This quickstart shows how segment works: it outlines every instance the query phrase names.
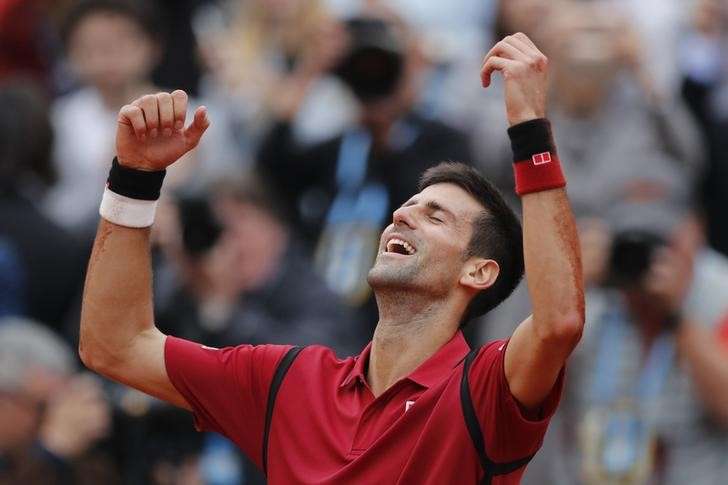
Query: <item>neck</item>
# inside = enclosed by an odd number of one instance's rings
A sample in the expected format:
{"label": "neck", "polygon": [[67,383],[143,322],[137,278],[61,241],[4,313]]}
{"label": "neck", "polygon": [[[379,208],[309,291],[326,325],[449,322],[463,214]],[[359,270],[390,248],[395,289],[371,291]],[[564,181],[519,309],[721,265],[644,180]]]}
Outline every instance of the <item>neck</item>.
{"label": "neck", "polygon": [[379,396],[396,382],[412,372],[453,337],[459,327],[459,320],[453,316],[461,315],[464,309],[458,308],[447,300],[433,302],[431,297],[423,295],[413,295],[396,292],[385,294],[378,292],[377,296],[380,318],[374,333],[367,372],[367,380],[374,395]]}

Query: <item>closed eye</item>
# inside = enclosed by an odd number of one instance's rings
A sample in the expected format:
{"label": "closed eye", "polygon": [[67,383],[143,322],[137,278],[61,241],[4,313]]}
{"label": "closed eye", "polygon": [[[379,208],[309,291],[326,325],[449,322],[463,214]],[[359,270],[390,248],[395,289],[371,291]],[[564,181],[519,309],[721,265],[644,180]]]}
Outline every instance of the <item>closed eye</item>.
{"label": "closed eye", "polygon": [[434,216],[430,216],[430,219],[435,222],[439,223],[443,223],[443,220],[439,218]]}

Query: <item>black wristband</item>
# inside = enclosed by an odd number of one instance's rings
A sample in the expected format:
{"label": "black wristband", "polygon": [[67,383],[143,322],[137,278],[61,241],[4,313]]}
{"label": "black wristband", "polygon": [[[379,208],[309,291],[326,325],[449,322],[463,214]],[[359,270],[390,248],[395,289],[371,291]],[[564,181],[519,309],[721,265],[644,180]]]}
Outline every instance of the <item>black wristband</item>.
{"label": "black wristband", "polygon": [[546,152],[550,152],[552,156],[556,156],[556,147],[552,135],[550,122],[545,118],[540,118],[520,123],[513,126],[508,129],[508,135],[509,135],[515,163],[527,160],[531,160],[532,155]]}
{"label": "black wristband", "polygon": [[107,186],[113,193],[134,199],[151,201],[159,199],[160,193],[164,178],[166,174],[166,170],[151,172],[133,169],[122,166],[118,161],[117,157],[114,157],[109,175],[107,181]]}

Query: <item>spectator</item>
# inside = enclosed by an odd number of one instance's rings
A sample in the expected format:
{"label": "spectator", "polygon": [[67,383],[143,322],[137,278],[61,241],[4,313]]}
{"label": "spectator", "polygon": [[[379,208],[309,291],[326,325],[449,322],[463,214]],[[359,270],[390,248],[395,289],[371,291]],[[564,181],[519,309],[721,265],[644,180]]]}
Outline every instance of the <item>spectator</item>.
{"label": "spectator", "polygon": [[[329,285],[360,309],[370,299],[365,277],[376,253],[380,231],[392,210],[402,204],[416,188],[419,175],[428,167],[447,159],[469,161],[468,139],[462,133],[439,122],[428,120],[416,114],[412,108],[416,98],[421,64],[417,49],[404,26],[389,13],[377,11],[347,22],[347,38],[333,38],[325,51],[321,51],[290,80],[290,85],[280,92],[277,109],[280,118],[265,140],[259,156],[259,166],[272,185],[277,188],[296,227],[316,254],[317,268]],[[291,124],[310,83],[333,66],[357,98],[360,112],[358,124],[329,141],[302,147],[294,141]]]}
{"label": "spectator", "polygon": [[[54,220],[63,226],[80,233],[89,232],[96,222],[97,214],[93,208],[101,193],[113,155],[116,115],[121,106],[141,93],[158,91],[150,82],[150,75],[159,54],[156,28],[147,5],[131,0],[80,0],[68,12],[62,33],[68,60],[82,87],[78,90],[57,100],[53,107],[52,118],[56,139],[54,157],[59,176],[59,183],[48,196],[45,203],[48,212]],[[91,132],[79,133],[77,126],[84,119],[96,119]]]}
{"label": "spectator", "polygon": [[52,67],[53,60],[50,35],[51,30],[45,15],[47,8],[40,0],[8,0],[0,3],[0,79],[19,77],[31,77],[35,82],[51,91],[52,85]]}
{"label": "spectator", "polygon": [[724,134],[728,125],[728,65],[724,54],[728,41],[728,6],[723,2],[711,0],[701,0],[695,4],[693,26],[686,35],[681,54],[682,68],[684,76],[682,94],[704,130],[709,148],[708,166],[703,178],[701,189],[703,207],[706,213],[708,238],[711,245],[728,256],[728,226],[726,226],[728,201],[728,146],[725,142]]}
{"label": "spectator", "polygon": [[342,322],[352,322],[346,310],[314,274],[305,256],[288,229],[280,219],[271,197],[251,175],[241,180],[219,183],[211,192],[214,196],[209,202],[203,198],[183,199],[178,205],[181,239],[179,247],[168,237],[165,251],[180,282],[174,291],[157,291],[167,302],[161,302],[158,321],[164,330],[214,346],[226,346],[239,343],[290,342],[301,344],[319,343],[330,346],[343,356],[353,353],[365,343],[365,329],[354,325],[342,326]]}
{"label": "spectator", "polygon": [[114,484],[120,482],[108,457],[96,448],[99,441],[108,435],[110,426],[110,409],[103,397],[97,378],[83,374],[75,374],[75,360],[73,351],[52,332],[33,321],[7,318],[0,320],[0,483],[30,485],[71,483],[76,484]]}
{"label": "spectator", "polygon": [[[208,71],[201,84],[201,95],[210,109],[216,113],[217,123],[221,122],[234,131],[238,144],[249,162],[253,160],[260,140],[273,120],[276,100],[286,88],[288,78],[315,52],[336,38],[336,27],[321,0],[288,0],[272,2],[265,0],[228,0],[200,8],[193,22],[201,56]],[[329,136],[351,117],[351,102],[342,86],[326,77],[321,77],[306,97],[301,113],[293,120],[297,135],[308,141]]]}
{"label": "spectator", "polygon": [[667,483],[722,483],[727,471],[724,459],[728,446],[728,347],[721,338],[728,326],[728,260],[703,245],[701,225],[688,209],[686,190],[678,175],[665,172],[659,178],[652,174],[612,203],[607,220],[582,231],[585,279],[591,286],[587,294],[587,317],[590,322],[574,360],[559,422],[561,427],[546,442],[551,482],[544,479],[544,471],[534,483],[626,483]]}
{"label": "spectator", "polygon": [[[161,90],[152,84],[152,71],[159,60],[160,50],[157,14],[149,2],[134,0],[80,0],[68,13],[63,31],[67,57],[81,84],[80,89],[56,101],[52,111],[53,123],[57,138],[55,160],[60,176],[60,182],[45,200],[46,211],[60,224],[84,236],[92,236],[98,216],[94,206],[100,198],[114,152],[114,138],[117,114],[121,106],[145,92],[155,92]],[[239,162],[226,132],[213,129],[210,138],[202,144],[197,155],[186,158],[180,166],[170,172],[170,187],[188,185],[189,191],[200,187],[205,181],[235,169]],[[77,126],[83,120],[92,118],[99,121],[93,125],[93,131],[78,135]]]}
{"label": "spectator", "polygon": [[0,241],[3,241],[4,263],[7,273],[3,271],[3,278],[8,278],[8,286],[3,285],[3,299],[8,307],[13,307],[12,314],[23,314],[63,332],[64,326],[77,307],[83,275],[83,253],[77,241],[42,214],[37,203],[47,186],[53,183],[54,176],[50,155],[53,137],[48,116],[45,99],[31,82],[19,81],[0,84],[0,105],[4,107],[0,113]]}
{"label": "spectator", "polygon": [[[642,69],[643,49],[629,22],[603,2],[568,2],[553,10],[542,22],[540,35],[544,40],[553,69],[552,84],[553,95],[549,113],[570,180],[577,182],[570,193],[576,216],[599,215],[619,182],[640,171],[635,163],[661,163],[683,165],[689,168],[689,176],[696,181],[704,162],[699,133],[682,105],[658,96],[653,88],[650,76]],[[497,174],[500,169],[499,183],[506,187],[512,186],[512,174],[502,169],[507,166],[499,155],[504,150],[486,146],[479,149],[490,173]],[[480,130],[489,130],[489,125],[481,125]]]}

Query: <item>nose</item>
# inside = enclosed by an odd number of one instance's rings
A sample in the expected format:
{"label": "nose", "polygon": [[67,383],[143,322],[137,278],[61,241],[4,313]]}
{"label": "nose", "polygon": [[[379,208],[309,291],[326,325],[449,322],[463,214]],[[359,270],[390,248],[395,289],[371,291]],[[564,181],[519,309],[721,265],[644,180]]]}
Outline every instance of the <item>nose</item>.
{"label": "nose", "polygon": [[414,211],[413,206],[403,206],[394,211],[393,216],[393,222],[395,226],[400,225],[404,225],[411,229],[415,229],[415,222]]}

